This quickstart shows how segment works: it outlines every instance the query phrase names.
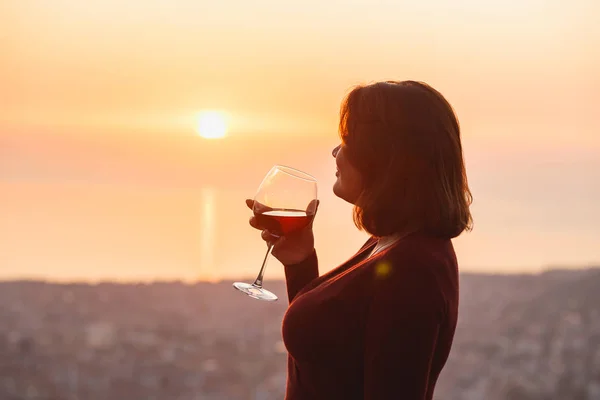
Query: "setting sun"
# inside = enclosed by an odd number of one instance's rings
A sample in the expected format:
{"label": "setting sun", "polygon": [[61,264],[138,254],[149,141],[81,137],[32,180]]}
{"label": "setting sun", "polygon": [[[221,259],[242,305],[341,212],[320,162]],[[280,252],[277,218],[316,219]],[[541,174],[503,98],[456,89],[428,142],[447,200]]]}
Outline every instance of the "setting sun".
{"label": "setting sun", "polygon": [[224,113],[216,111],[204,111],[199,114],[198,119],[197,132],[199,136],[208,139],[219,139],[225,137],[227,132],[227,127],[226,116]]}

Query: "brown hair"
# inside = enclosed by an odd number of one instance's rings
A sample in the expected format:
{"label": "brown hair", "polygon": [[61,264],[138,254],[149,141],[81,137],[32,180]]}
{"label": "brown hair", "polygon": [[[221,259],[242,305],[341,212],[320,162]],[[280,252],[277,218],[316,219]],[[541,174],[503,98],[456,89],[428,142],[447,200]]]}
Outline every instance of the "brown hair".
{"label": "brown hair", "polygon": [[469,208],[472,202],[472,195],[469,189],[464,163],[459,124],[451,105],[440,93],[425,83],[413,81],[387,81],[354,88],[347,96],[341,106],[339,129],[345,152],[350,162],[360,171],[365,186],[354,207],[354,221],[357,227],[379,237],[397,233],[420,232],[440,237],[454,238],[464,231],[472,229],[472,218]]}

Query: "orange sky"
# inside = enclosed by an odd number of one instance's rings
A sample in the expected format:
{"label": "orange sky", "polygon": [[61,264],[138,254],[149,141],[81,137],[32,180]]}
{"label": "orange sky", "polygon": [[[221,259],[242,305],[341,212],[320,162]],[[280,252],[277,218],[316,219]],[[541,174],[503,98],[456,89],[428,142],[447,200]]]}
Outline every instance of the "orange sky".
{"label": "orange sky", "polygon": [[[10,277],[40,260],[23,256],[28,242],[11,234],[20,223],[15,214],[31,215],[26,208],[48,204],[47,216],[74,210],[71,218],[89,218],[94,208],[117,201],[132,202],[129,191],[138,186],[149,188],[148,201],[158,203],[156,191],[172,188],[194,192],[164,201],[146,216],[200,200],[203,185],[239,197],[252,192],[272,163],[285,162],[317,175],[331,214],[315,224],[322,234],[351,228],[351,222],[334,222],[347,217],[349,209],[330,194],[332,164],[328,152],[335,143],[339,102],[352,85],[383,79],[416,79],[428,82],[445,94],[456,110],[462,125],[467,162],[479,214],[478,231],[457,242],[467,268],[499,271],[538,268],[547,263],[581,263],[597,261],[594,242],[600,241],[600,216],[596,210],[600,193],[599,153],[600,55],[600,3],[590,0],[513,0],[486,2],[472,0],[442,1],[247,1],[145,0],[66,1],[6,0],[0,4],[0,187],[12,193],[0,202],[13,225],[0,225],[0,246],[11,247]],[[208,142],[194,134],[196,114],[204,109],[220,109],[230,114],[230,134],[225,140]],[[73,266],[96,256],[96,240],[112,238],[108,230],[89,237]],[[329,263],[340,262],[363,237],[356,232],[348,233],[349,248],[336,250],[324,259]],[[164,258],[184,255],[167,241],[161,254],[158,236],[139,243],[139,250],[151,243]],[[170,236],[182,247],[201,233],[174,225]],[[55,200],[73,191],[87,204],[83,214]],[[488,257],[537,234],[536,245],[497,257]],[[149,230],[142,220],[132,217],[130,234]],[[229,266],[231,274],[255,271],[233,268],[242,261],[214,258]],[[514,213],[532,220],[522,225],[505,225]],[[85,196],[86,187],[105,187],[97,200]],[[243,207],[230,219],[226,224],[246,223]],[[549,228],[543,212],[562,216]],[[232,234],[245,240],[253,236],[243,227]],[[222,251],[226,236],[210,241]],[[86,226],[83,222],[64,234],[74,235]],[[569,221],[562,217],[575,208],[577,214]],[[113,222],[123,212],[114,205]],[[504,238],[507,226],[512,226],[512,238]],[[128,277],[115,270],[108,277]],[[190,271],[199,259],[191,257]],[[136,257],[124,252],[121,259]],[[45,246],[42,234],[38,246]]]}
{"label": "orange sky", "polygon": [[[422,79],[441,89],[456,107],[470,136],[496,135],[522,141],[522,133],[492,132],[488,128],[510,124],[532,124],[542,127],[577,126],[577,141],[597,145],[596,131],[599,125],[592,116],[600,99],[600,52],[600,28],[595,23],[600,7],[595,1],[510,0],[502,2],[456,1],[368,1],[227,1],[213,2],[189,0],[169,1],[66,1],[4,0],[0,23],[3,28],[0,79],[3,94],[1,122],[6,125],[69,126],[107,131],[117,128],[184,132],[190,129],[194,114],[207,107],[231,111],[233,134],[262,133],[328,135],[335,129],[337,109],[342,96],[352,84],[381,79]],[[559,140],[564,133],[560,130],[549,132],[550,138]],[[541,134],[528,133],[537,140]]]}

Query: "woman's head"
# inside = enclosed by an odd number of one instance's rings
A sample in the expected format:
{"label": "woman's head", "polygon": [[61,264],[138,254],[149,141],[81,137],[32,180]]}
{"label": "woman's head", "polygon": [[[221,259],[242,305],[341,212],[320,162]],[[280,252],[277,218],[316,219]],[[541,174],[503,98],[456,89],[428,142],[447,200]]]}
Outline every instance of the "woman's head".
{"label": "woman's head", "polygon": [[472,220],[469,208],[472,198],[468,185],[464,164],[459,125],[451,106],[439,92],[424,83],[412,81],[395,82],[387,81],[354,88],[348,95],[341,106],[339,127],[342,144],[333,151],[339,173],[334,188],[335,194],[355,205],[354,220],[356,225],[375,236],[384,236],[395,233],[420,232],[437,236],[451,238],[472,227]]}

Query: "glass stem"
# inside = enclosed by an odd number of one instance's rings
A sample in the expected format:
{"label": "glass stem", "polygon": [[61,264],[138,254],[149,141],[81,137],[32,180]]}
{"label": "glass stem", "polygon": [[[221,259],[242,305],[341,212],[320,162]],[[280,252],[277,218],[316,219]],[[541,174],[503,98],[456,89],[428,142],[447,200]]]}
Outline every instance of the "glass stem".
{"label": "glass stem", "polygon": [[260,288],[262,288],[263,281],[263,277],[266,267],[269,256],[274,244],[273,242],[269,243],[267,251],[260,270],[258,275],[253,284],[253,286]]}

